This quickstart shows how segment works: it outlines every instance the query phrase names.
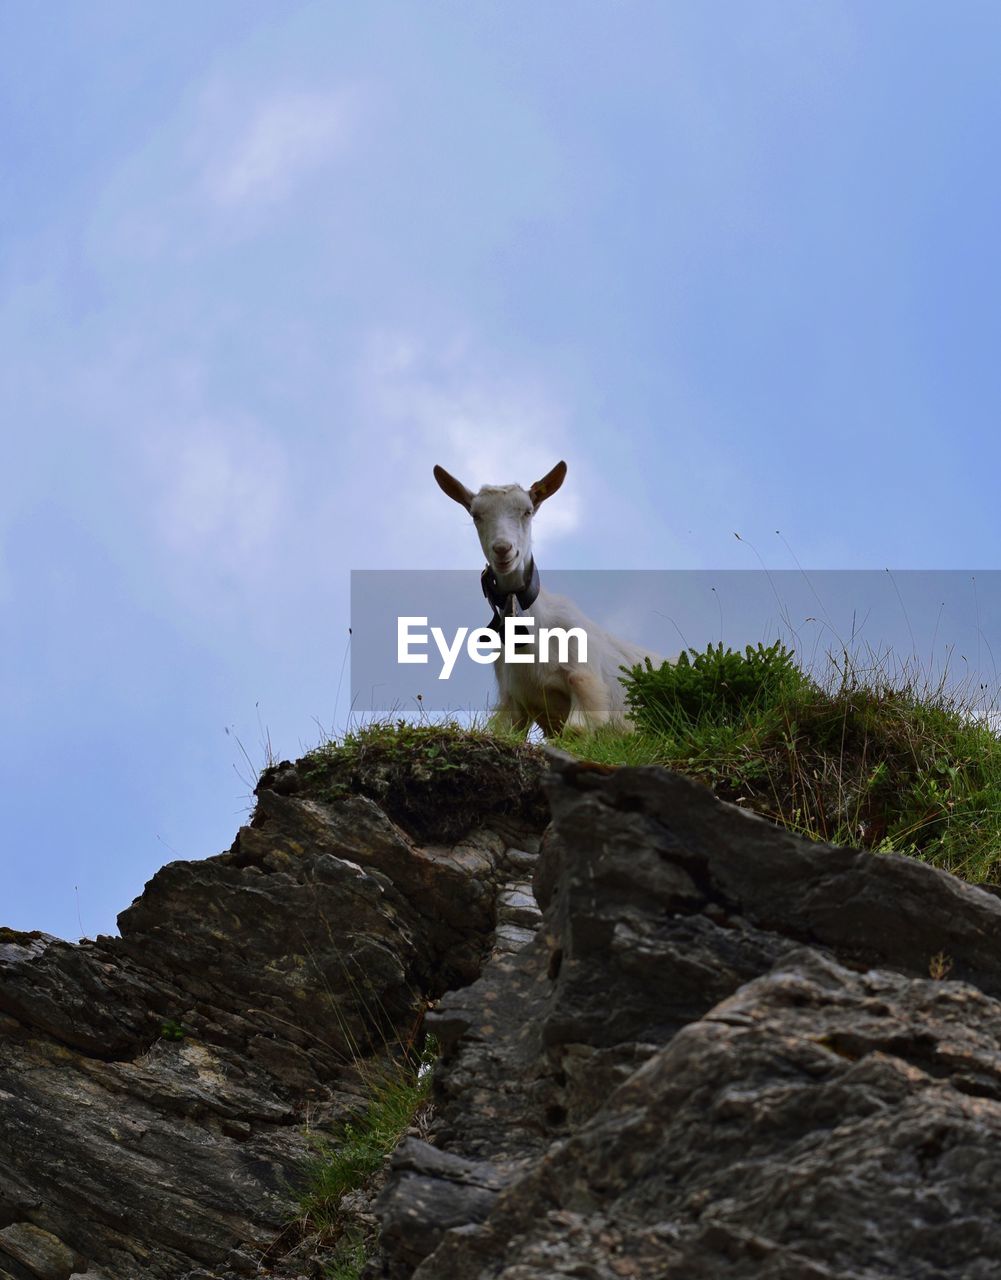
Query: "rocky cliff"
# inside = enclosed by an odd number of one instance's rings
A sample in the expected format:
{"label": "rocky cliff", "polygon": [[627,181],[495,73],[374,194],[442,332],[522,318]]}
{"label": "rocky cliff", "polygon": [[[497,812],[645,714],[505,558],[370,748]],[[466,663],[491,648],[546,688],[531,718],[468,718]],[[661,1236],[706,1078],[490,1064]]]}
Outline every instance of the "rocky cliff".
{"label": "rocky cliff", "polygon": [[805,842],[716,799],[700,786],[657,768],[605,770],[553,755],[546,775],[529,752],[497,749],[491,758],[410,772],[427,787],[337,786],[300,764],[266,772],[253,819],[221,857],[166,866],[120,919],[121,936],[73,945],[40,935],[0,931],[0,1279],[41,1280],[323,1275],[320,1263],[297,1254],[289,1204],[315,1132],[334,1129],[362,1100],[367,1067],[418,1036],[422,1019],[441,1044],[429,1141],[405,1138],[376,1204],[382,1244],[366,1275],[423,1280],[540,1280],[554,1276],[711,1278],[994,1277],[1001,1254],[1001,900],[916,861]]}

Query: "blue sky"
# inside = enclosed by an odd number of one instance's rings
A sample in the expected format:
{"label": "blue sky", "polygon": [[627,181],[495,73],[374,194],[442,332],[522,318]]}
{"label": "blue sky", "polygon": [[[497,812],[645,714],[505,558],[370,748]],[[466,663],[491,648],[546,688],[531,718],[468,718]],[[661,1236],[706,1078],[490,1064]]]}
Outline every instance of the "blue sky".
{"label": "blue sky", "polygon": [[0,923],[73,937],[105,931],[162,861],[223,850],[247,811],[250,767],[264,762],[263,735],[290,756],[335,724],[351,568],[476,567],[471,530],[430,479],[436,461],[470,484],[533,480],[564,456],[570,477],[536,529],[541,562],[564,568],[750,568],[802,564],[815,568],[988,568],[997,564],[999,211],[1000,9],[994,4],[818,3],[412,3],[8,4],[0,6],[0,713],[2,724]]}

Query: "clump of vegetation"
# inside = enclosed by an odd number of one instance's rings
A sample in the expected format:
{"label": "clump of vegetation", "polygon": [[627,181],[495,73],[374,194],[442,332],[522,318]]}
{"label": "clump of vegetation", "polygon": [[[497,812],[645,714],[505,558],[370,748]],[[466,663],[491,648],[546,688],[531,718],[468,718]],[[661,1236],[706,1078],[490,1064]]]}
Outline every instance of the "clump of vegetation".
{"label": "clump of vegetation", "polygon": [[13,944],[23,946],[29,946],[33,942],[46,937],[43,933],[37,930],[27,931],[16,930],[6,926],[0,926],[0,944]]}
{"label": "clump of vegetation", "polygon": [[743,654],[711,644],[703,654],[693,649],[681,653],[675,663],[653,668],[650,659],[632,671],[626,689],[626,700],[630,715],[640,726],[660,735],[684,734],[697,726],[737,724],[759,709],[777,702],[806,684],[808,679],[795,664],[793,653],[779,642],[767,648],[759,643],[756,649],[748,645]]}
{"label": "clump of vegetation", "polygon": [[[389,815],[416,838],[427,841],[453,842],[497,812],[543,825],[547,808],[540,783],[545,767],[538,747],[451,722],[415,724],[400,720],[370,723],[312,751],[295,763],[303,794],[328,802],[349,794],[362,794],[378,801]],[[257,790],[271,787],[285,765],[278,764],[263,771]]]}
{"label": "clump of vegetation", "polygon": [[324,1249],[326,1274],[334,1280],[352,1280],[359,1275],[374,1245],[373,1230],[348,1204],[353,1194],[374,1192],[389,1156],[410,1127],[421,1128],[428,1118],[432,1067],[439,1049],[434,1037],[428,1036],[418,1061],[401,1061],[379,1072],[367,1071],[368,1104],[335,1135],[312,1135],[314,1153],[302,1168],[302,1184],[296,1195],[299,1231]]}
{"label": "clump of vegetation", "polygon": [[625,678],[629,710],[638,731],[631,735],[603,731],[563,744],[577,754],[608,763],[660,763],[702,781],[720,795],[807,836],[823,841],[912,854],[976,882],[998,878],[1001,861],[1001,742],[985,720],[941,685],[930,689],[908,672],[889,672],[885,663],[860,664],[844,656],[824,682],[807,676],[781,644],[738,652],[715,646],[660,669],[636,667]]}

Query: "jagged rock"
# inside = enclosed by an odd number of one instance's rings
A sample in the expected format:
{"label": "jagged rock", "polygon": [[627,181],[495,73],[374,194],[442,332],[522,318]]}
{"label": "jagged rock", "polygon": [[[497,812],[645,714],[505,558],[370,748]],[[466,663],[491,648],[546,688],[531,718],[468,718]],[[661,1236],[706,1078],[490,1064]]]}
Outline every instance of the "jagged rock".
{"label": "jagged rock", "polygon": [[495,1164],[468,1160],[449,1154],[418,1140],[406,1138],[394,1155],[392,1165],[398,1193],[387,1202],[382,1218],[383,1247],[392,1251],[397,1259],[416,1264],[436,1247],[445,1231],[457,1226],[483,1221],[510,1175]]}
{"label": "jagged rock", "polygon": [[53,1234],[26,1222],[12,1224],[0,1230],[0,1248],[7,1257],[22,1265],[39,1280],[66,1280],[84,1261]]}
{"label": "jagged rock", "polygon": [[[997,1135],[1001,1120],[1001,901],[920,862],[805,842],[715,798],[699,785],[659,769],[595,770],[554,754],[550,798],[554,821],[543,842],[534,882],[545,920],[534,941],[512,956],[495,956],[474,985],[446,995],[430,1018],[447,1051],[436,1080],[436,1143],[453,1156],[495,1165],[506,1185],[487,1212],[399,1248],[389,1233],[383,1275],[428,1280],[536,1280],[555,1276],[712,1278],[987,1277],[995,1273],[1001,1233],[996,1227]],[[414,1188],[397,1172],[379,1201],[386,1222],[403,1222]],[[937,952],[952,964],[949,982],[931,980],[928,967]],[[422,1206],[433,1215],[433,1181],[421,1187]]]}
{"label": "jagged rock", "polygon": [[260,787],[255,816],[226,854],[204,861],[171,863],[118,919],[122,936],[73,945],[42,935],[0,931],[0,1267],[16,1279],[93,1273],[103,1280],[177,1280],[184,1275],[226,1278],[280,1270],[280,1249],[307,1146],[306,1130],[333,1125],[359,1106],[372,1065],[418,1029],[427,999],[475,976],[492,943],[497,895],[511,879],[524,879],[524,860],[539,831],[498,814],[495,824],[467,830],[452,846],[420,845],[365,795],[316,797],[290,764],[275,773],[278,790]]}
{"label": "jagged rock", "polygon": [[[254,818],[222,857],[165,867],[120,919],[122,936],[73,946],[43,935],[0,930],[0,1272],[17,1280],[212,1280],[317,1273],[321,1261],[279,1253],[294,1181],[306,1150],[305,1123],[322,1130],[358,1106],[368,1065],[416,1030],[424,1009],[442,1045],[430,1145],[411,1136],[397,1152],[378,1203],[383,1240],[365,1275],[407,1280],[548,1280],[559,1276],[685,1280],[883,1280],[993,1277],[1001,1251],[995,1190],[1001,1167],[1001,900],[915,861],[804,842],[660,769],[605,770],[553,754],[548,790],[553,822],[542,837],[534,793],[511,805],[512,780],[484,799],[483,822],[469,824],[481,774],[467,776],[453,812],[418,820],[414,805],[450,776],[390,760],[371,789],[285,762],[265,776]],[[534,785],[531,758],[523,757],[514,781]],[[499,753],[489,744],[477,756],[478,771]]]}
{"label": "jagged rock", "polygon": [[802,950],[681,1031],[624,1082],[580,1129],[551,1148],[497,1203],[485,1226],[445,1237],[442,1246],[415,1274],[445,1280],[502,1276],[524,1280],[561,1275],[757,1278],[793,1275],[986,1279],[995,1275],[1001,1240],[996,1208],[1001,1162],[1001,1005],[970,986],[905,978],[882,970],[856,974],[814,950]]}

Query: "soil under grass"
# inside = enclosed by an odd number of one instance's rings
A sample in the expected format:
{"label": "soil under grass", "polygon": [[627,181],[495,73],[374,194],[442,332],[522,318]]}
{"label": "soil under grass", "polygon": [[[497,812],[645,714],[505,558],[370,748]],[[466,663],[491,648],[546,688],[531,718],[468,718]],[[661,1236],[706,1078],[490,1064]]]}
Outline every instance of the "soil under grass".
{"label": "soil under grass", "polygon": [[[546,764],[537,746],[452,722],[415,724],[401,720],[370,723],[313,750],[295,764],[305,794],[324,801],[348,794],[363,794],[377,801],[398,824],[420,841],[452,843],[497,813],[542,828],[548,811],[541,783]],[[284,765],[273,766],[262,773],[258,788],[270,787]]]}

